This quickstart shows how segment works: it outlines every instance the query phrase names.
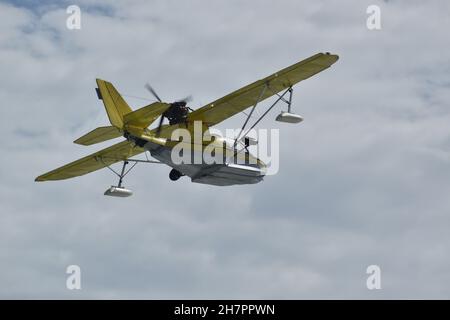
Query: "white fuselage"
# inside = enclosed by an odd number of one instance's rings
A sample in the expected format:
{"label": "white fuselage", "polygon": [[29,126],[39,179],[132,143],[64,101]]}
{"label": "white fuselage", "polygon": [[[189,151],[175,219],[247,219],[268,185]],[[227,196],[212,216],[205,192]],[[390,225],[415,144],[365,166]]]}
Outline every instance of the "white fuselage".
{"label": "white fuselage", "polygon": [[149,142],[145,144],[144,148],[149,151],[154,158],[181,172],[182,174],[190,177],[192,182],[221,186],[225,186],[243,184],[254,184],[262,181],[265,174],[265,167],[255,164],[250,165],[246,164],[225,163],[221,164],[207,164],[203,162],[199,164],[176,164],[172,161],[171,148]]}

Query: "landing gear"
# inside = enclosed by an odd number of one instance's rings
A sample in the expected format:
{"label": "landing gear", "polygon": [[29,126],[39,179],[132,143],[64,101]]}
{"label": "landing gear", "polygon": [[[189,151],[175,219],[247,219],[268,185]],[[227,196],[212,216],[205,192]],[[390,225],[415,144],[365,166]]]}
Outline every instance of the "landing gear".
{"label": "landing gear", "polygon": [[119,181],[117,186],[112,186],[108,189],[105,191],[104,195],[118,197],[127,197],[133,195],[132,191],[123,187],[122,184],[124,176],[136,165],[136,163],[127,171],[125,172],[126,165],[130,162],[124,160],[123,164],[122,169],[120,174],[108,167],[111,171],[112,171],[119,177]]}
{"label": "landing gear", "polygon": [[298,123],[304,120],[302,116],[292,113],[291,114],[292,94],[293,90],[291,86],[288,90],[289,94],[289,100],[287,101],[283,99],[283,101],[287,103],[288,107],[288,111],[286,112],[282,111],[276,118],[275,120],[280,122],[291,123]]}
{"label": "landing gear", "polygon": [[[122,168],[120,172],[116,172],[114,169],[110,167],[110,164],[104,162],[104,160],[109,160],[109,161],[113,160],[112,164],[119,161],[113,158],[107,158],[103,159],[102,157],[95,157],[96,161],[100,161],[103,165],[116,175],[119,179],[117,186],[112,186],[105,191],[103,195],[118,197],[127,197],[132,195],[133,193],[131,190],[127,189],[122,185],[124,177],[139,163],[156,163],[161,164],[161,161],[153,161],[148,159],[147,154],[146,154],[146,160],[134,159],[127,159],[123,160]],[[134,164],[126,171],[126,167],[131,161]]]}
{"label": "landing gear", "polygon": [[183,177],[183,174],[177,170],[176,169],[172,169],[169,174],[169,176],[170,180],[175,181],[177,181],[182,175]]}

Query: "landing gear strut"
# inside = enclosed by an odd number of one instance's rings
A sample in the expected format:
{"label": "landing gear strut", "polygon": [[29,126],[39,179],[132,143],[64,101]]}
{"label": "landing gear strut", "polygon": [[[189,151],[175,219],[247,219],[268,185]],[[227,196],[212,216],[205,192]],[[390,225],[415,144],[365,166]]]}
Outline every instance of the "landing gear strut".
{"label": "landing gear strut", "polygon": [[130,162],[124,160],[122,169],[120,174],[108,167],[111,171],[115,173],[119,178],[119,181],[117,186],[112,186],[108,189],[105,191],[104,195],[110,196],[121,197],[127,197],[133,195],[132,191],[123,187],[122,184],[124,176],[136,165],[136,163],[127,171],[125,172],[126,165]]}
{"label": "landing gear strut", "polygon": [[169,176],[170,180],[174,181],[178,180],[182,175],[183,177],[183,174],[177,170],[176,169],[172,169],[169,174]]}
{"label": "landing gear strut", "polygon": [[[134,159],[129,159],[121,160],[113,158],[109,158],[95,157],[96,161],[99,161],[107,168],[117,176],[119,177],[118,186],[112,186],[105,191],[104,195],[119,197],[127,197],[132,195],[133,193],[132,191],[122,186],[123,180],[126,175],[139,163],[153,163],[162,164],[158,161],[149,160],[145,152],[146,160]],[[104,162],[104,160],[109,160],[109,161],[113,160],[112,163],[123,161],[123,165],[120,173],[115,171],[114,169],[110,167],[110,164]],[[126,167],[131,161],[133,164],[127,171]]]}

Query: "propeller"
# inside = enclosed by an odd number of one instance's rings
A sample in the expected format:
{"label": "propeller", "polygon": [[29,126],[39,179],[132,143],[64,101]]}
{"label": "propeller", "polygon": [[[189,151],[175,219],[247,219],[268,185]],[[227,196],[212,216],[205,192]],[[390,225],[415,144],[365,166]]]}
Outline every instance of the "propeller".
{"label": "propeller", "polygon": [[163,102],[162,101],[153,88],[148,82],[147,84],[146,82],[145,87],[159,102]]}
{"label": "propeller", "polygon": [[[158,95],[152,86],[148,83],[147,84],[146,82],[145,87],[159,102],[162,102],[161,98]],[[175,102],[184,102],[186,103],[194,101],[193,100],[193,96],[191,95],[189,95],[185,97],[186,98],[176,100]]]}
{"label": "propeller", "polygon": [[159,134],[160,134],[164,119],[165,116],[163,112],[160,117],[160,119],[157,129],[156,134],[157,132],[157,136],[159,136]]}
{"label": "propeller", "polygon": [[[180,104],[186,106],[186,105],[187,103],[192,101],[193,99],[192,95],[190,95],[182,99],[178,100],[170,104],[170,107],[164,112],[161,115],[157,129],[157,135],[159,135],[164,121],[164,118],[171,114],[173,108],[178,108]],[[148,83],[147,84],[146,82],[145,87],[159,102],[162,102],[161,98],[158,95],[152,86]],[[194,110],[192,108],[186,107],[187,108],[192,111]]]}
{"label": "propeller", "polygon": [[192,102],[193,100],[193,96],[191,95],[188,96],[182,99],[175,101],[178,102],[186,102],[184,103]]}

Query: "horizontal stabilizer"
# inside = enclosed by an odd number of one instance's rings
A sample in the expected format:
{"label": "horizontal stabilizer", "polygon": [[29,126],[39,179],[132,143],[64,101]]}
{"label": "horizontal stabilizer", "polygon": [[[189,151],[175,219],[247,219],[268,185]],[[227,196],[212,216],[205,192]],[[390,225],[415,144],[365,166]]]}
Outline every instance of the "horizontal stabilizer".
{"label": "horizontal stabilizer", "polygon": [[141,108],[137,110],[124,115],[123,119],[125,126],[131,126],[139,128],[146,128],[152,123],[164,112],[168,109],[169,105],[166,103],[156,102]]}
{"label": "horizontal stabilizer", "polygon": [[106,126],[104,127],[99,127],[86,134],[74,141],[74,143],[87,146],[90,145],[102,142],[122,136],[122,132],[115,127],[111,126]]}

